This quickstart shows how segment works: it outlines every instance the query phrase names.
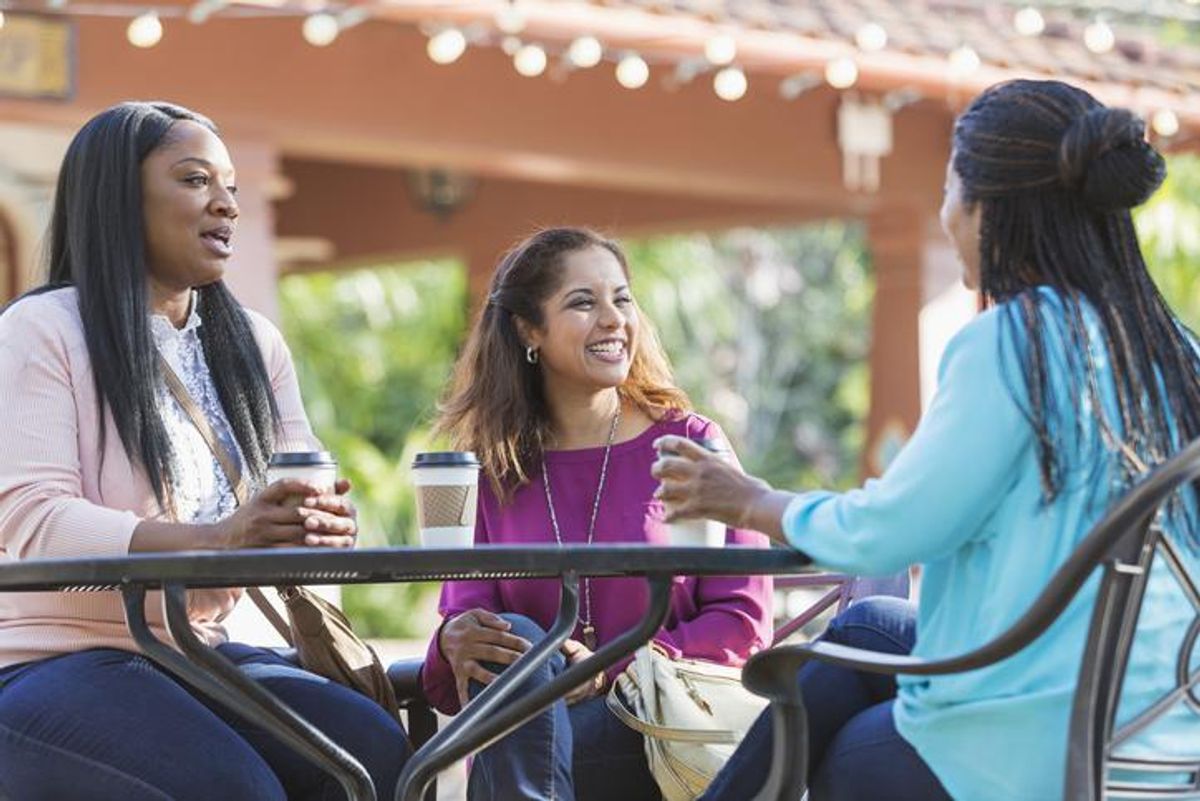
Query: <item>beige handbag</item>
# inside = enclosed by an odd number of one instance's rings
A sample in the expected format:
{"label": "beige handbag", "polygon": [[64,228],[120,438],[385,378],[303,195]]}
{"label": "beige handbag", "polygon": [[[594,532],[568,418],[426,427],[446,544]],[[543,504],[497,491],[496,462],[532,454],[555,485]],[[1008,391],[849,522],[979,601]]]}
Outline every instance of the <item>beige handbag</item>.
{"label": "beige handbag", "polygon": [[704,792],[768,702],[743,687],[740,669],[697,660],[673,659],[661,648],[652,643],[638,650],[633,661],[617,679],[607,697],[607,706],[619,720],[644,736],[649,767],[666,801],[692,801]]}

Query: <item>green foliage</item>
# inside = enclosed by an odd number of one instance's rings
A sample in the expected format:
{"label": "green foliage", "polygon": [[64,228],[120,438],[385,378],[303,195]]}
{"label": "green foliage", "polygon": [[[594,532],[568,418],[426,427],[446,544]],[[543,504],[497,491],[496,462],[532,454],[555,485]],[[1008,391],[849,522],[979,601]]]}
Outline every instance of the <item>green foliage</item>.
{"label": "green foliage", "polygon": [[1193,330],[1200,330],[1200,157],[1191,155],[1168,158],[1168,177],[1162,189],[1135,216],[1139,236],[1148,266],[1155,281],[1171,306]]}
{"label": "green foliage", "polygon": [[748,471],[788,487],[846,486],[856,481],[869,395],[868,351],[874,286],[860,226],[841,222],[829,222],[797,229],[732,231],[717,235],[700,234],[656,239],[629,245],[636,295],[647,316],[656,323],[681,385],[690,394],[699,411],[716,419],[725,428]]}
{"label": "green foliage", "polygon": [[[355,484],[353,496],[359,509],[361,541],[365,547],[415,542],[415,501],[408,468],[415,453],[429,448],[429,425],[465,329],[467,304],[465,270],[453,263],[433,262],[349,272],[297,275],[284,278],[280,285],[282,328],[293,351],[303,397],[315,431],[340,462],[340,473]],[[431,589],[430,585],[395,584],[382,586],[350,586],[343,592],[343,605],[365,636],[425,636],[427,629],[421,622],[408,620],[408,614]]]}

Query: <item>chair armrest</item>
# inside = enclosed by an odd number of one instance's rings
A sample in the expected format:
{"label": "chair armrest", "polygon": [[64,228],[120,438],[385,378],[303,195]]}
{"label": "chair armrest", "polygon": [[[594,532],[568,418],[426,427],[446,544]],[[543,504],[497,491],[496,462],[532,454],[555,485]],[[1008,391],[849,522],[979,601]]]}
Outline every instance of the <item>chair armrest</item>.
{"label": "chair armrest", "polygon": [[424,701],[420,673],[424,660],[420,658],[398,660],[387,667],[387,675],[393,687],[399,702],[403,706],[414,700]]}

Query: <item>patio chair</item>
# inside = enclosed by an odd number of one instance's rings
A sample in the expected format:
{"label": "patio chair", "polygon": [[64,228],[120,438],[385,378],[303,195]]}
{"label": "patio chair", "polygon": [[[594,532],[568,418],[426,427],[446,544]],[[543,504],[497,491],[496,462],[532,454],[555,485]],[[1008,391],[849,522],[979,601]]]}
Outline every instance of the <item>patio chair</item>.
{"label": "patio chair", "polygon": [[806,626],[836,604],[835,614],[839,614],[854,602],[865,597],[882,595],[908,598],[910,590],[910,583],[908,570],[891,576],[879,578],[868,578],[841,574],[823,573],[780,576],[773,579],[776,592],[828,586],[829,590],[795,616],[781,622],[774,629],[772,645],[777,645]]}
{"label": "patio chair", "polygon": [[[394,662],[387,668],[387,675],[393,686],[400,709],[405,713],[409,738],[414,750],[425,744],[437,731],[437,717],[425,697],[421,687],[420,674],[423,658],[411,658]],[[437,783],[435,778],[429,785],[425,795],[426,801],[432,801],[437,798]]]}
{"label": "patio chair", "polygon": [[[993,664],[1025,648],[1052,624],[1098,567],[1102,573],[1074,697],[1070,726],[1064,799],[1071,801],[1144,798],[1167,799],[1200,798],[1200,759],[1131,759],[1118,756],[1119,746],[1167,713],[1175,704],[1185,703],[1200,717],[1200,671],[1192,671],[1193,652],[1200,640],[1200,588],[1176,546],[1154,523],[1160,510],[1180,486],[1200,479],[1200,440],[1195,440],[1129,491],[1083,540],[1022,617],[993,640],[962,656],[934,661],[876,653],[823,642],[777,647],[754,656],[747,665],[742,680],[751,691],[770,699],[774,722],[774,750],[770,775],[755,801],[795,800],[802,796],[807,777],[807,726],[804,706],[796,677],[801,665],[811,660],[882,674],[936,675],[958,673]],[[1114,718],[1152,559],[1165,561],[1196,613],[1176,657],[1176,685],[1166,696],[1116,730]],[[1188,783],[1160,784],[1134,781],[1120,775],[1121,770],[1188,776]]]}

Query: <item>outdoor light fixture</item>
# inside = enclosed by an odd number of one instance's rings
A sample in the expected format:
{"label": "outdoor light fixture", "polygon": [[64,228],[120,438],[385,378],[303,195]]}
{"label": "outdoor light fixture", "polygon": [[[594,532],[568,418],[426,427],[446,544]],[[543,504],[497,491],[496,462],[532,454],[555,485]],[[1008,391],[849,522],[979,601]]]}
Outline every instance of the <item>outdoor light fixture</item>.
{"label": "outdoor light fixture", "polygon": [[705,43],[705,57],[713,66],[726,66],[733,62],[737,54],[737,44],[732,36],[723,33],[712,37]]}
{"label": "outdoor light fixture", "polygon": [[825,68],[825,80],[833,87],[837,89],[847,89],[855,85],[858,79],[859,71],[857,65],[853,59],[848,57],[842,57],[830,61]]}
{"label": "outdoor light fixture", "polygon": [[163,34],[163,27],[156,13],[148,12],[134,18],[129,24],[126,32],[128,41],[137,48],[150,48],[156,45],[161,41]]}
{"label": "outdoor light fixture", "polygon": [[874,193],[880,188],[880,160],[893,151],[893,133],[892,116],[884,104],[878,101],[864,102],[844,94],[838,108],[838,144],[843,156],[843,182],[845,187],[851,191]]}
{"label": "outdoor light fixture", "polygon": [[888,39],[887,31],[877,23],[871,22],[865,24],[858,29],[855,35],[855,40],[858,48],[866,52],[874,52],[882,50],[886,47]]}
{"label": "outdoor light fixture", "polygon": [[974,49],[968,45],[963,45],[951,51],[948,57],[951,75],[956,78],[965,78],[978,70],[981,65],[980,58]]}
{"label": "outdoor light fixture", "polygon": [[3,29],[5,21],[5,19],[3,11],[0,11],[0,29]]}
{"label": "outdoor light fixture", "polygon": [[465,51],[467,44],[465,36],[461,31],[455,28],[448,28],[430,37],[427,43],[427,55],[435,63],[441,65],[448,65],[458,60]]}
{"label": "outdoor light fixture", "polygon": [[407,174],[409,191],[416,204],[424,211],[444,220],[462,207],[472,196],[475,184],[474,179],[468,174],[441,168],[411,169]]}
{"label": "outdoor light fixture", "polygon": [[1155,112],[1151,121],[1151,126],[1155,133],[1163,137],[1169,138],[1178,133],[1180,129],[1180,122],[1175,112],[1171,109],[1167,108],[1163,108]]}
{"label": "outdoor light fixture", "polygon": [[1035,37],[1041,34],[1045,28],[1045,21],[1043,15],[1035,8],[1030,5],[1017,11],[1014,17],[1014,27],[1020,36]]}
{"label": "outdoor light fixture", "polygon": [[494,19],[497,28],[503,33],[513,35],[521,33],[526,28],[526,20],[524,15],[518,7],[516,0],[512,0],[498,10]]}
{"label": "outdoor light fixture", "polygon": [[748,81],[743,71],[737,67],[730,66],[718,71],[715,75],[713,81],[713,90],[719,98],[726,101],[735,101],[741,99],[746,93],[748,86]]}
{"label": "outdoor light fixture", "polygon": [[620,85],[628,89],[638,89],[645,85],[649,78],[649,68],[646,62],[636,54],[628,54],[619,61],[616,68],[616,78]]}
{"label": "outdoor light fixture", "polygon": [[517,51],[513,58],[514,67],[519,74],[526,77],[535,77],[540,75],[545,71],[547,64],[547,54],[543,48],[535,44],[530,44],[522,47]]}
{"label": "outdoor light fixture", "polygon": [[305,40],[313,46],[322,47],[330,45],[337,37],[340,31],[338,20],[332,14],[322,12],[309,15],[304,21],[302,28],[302,33]]}
{"label": "outdoor light fixture", "polygon": [[567,59],[572,66],[582,69],[594,67],[599,64],[603,56],[603,48],[599,40],[592,36],[583,36],[574,40],[570,45],[567,52]]}
{"label": "outdoor light fixture", "polygon": [[1088,50],[1097,55],[1108,53],[1112,50],[1115,44],[1115,34],[1109,25],[1102,19],[1097,19],[1085,28],[1084,35],[1084,43]]}

